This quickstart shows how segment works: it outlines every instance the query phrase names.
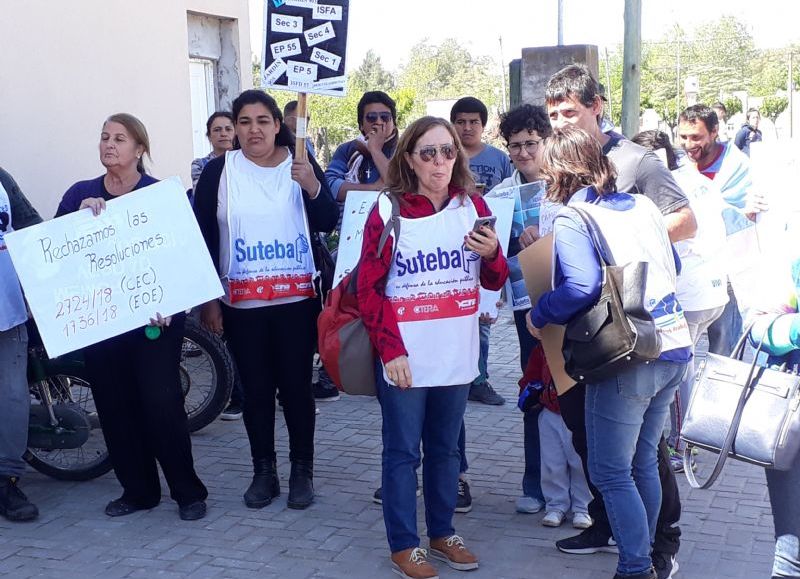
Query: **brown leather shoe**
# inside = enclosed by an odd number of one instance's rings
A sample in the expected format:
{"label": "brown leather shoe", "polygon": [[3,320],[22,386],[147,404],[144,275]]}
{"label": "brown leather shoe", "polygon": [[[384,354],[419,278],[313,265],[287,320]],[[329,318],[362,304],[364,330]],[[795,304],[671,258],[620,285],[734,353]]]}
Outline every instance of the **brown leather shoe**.
{"label": "brown leather shoe", "polygon": [[465,547],[463,539],[457,535],[435,539],[430,540],[430,547],[431,557],[442,561],[446,563],[452,568],[457,570],[466,571],[477,569],[479,565],[478,558]]}
{"label": "brown leather shoe", "polygon": [[427,550],[418,547],[404,550],[397,552],[391,554],[392,570],[405,579],[439,579],[437,571],[427,560]]}

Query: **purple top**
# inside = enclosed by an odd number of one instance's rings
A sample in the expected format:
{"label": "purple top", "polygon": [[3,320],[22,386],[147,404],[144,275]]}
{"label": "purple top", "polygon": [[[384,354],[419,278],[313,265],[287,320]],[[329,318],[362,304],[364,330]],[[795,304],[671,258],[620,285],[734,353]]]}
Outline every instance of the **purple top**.
{"label": "purple top", "polygon": [[[104,175],[94,179],[77,182],[68,189],[62,198],[55,215],[57,217],[77,211],[81,203],[84,199],[101,197],[107,201],[116,198],[108,192],[104,184]],[[142,174],[140,179],[133,190],[143,188],[159,181],[151,176],[146,174]]]}

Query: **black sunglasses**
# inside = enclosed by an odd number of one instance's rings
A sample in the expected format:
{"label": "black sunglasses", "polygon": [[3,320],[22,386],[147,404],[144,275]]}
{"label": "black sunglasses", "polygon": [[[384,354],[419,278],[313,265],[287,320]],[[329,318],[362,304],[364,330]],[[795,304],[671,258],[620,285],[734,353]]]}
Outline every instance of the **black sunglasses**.
{"label": "black sunglasses", "polygon": [[365,120],[369,123],[375,123],[380,119],[383,123],[387,123],[393,119],[391,112],[370,112],[365,114]]}

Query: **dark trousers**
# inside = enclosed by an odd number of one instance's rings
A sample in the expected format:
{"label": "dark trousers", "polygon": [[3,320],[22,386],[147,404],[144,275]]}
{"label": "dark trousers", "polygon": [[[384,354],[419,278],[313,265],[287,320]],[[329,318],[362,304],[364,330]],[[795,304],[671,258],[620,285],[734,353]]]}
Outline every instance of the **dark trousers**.
{"label": "dark trousers", "polygon": [[[558,398],[561,414],[567,427],[571,431],[575,448],[581,459],[593,499],[588,506],[589,514],[594,520],[594,529],[610,537],[612,534],[604,502],[601,494],[591,481],[589,476],[585,410],[585,401],[586,389],[585,384],[577,384]],[[658,468],[662,489],[662,500],[653,549],[666,554],[678,554],[681,532],[678,524],[681,514],[680,498],[676,479],[670,465],[665,441],[662,436],[658,446]]]}
{"label": "dark trousers", "polygon": [[179,373],[179,368],[185,315],[176,315],[156,340],[150,340],[140,328],[86,348],[84,355],[98,414],[115,473],[123,489],[122,499],[141,506],[154,506],[161,500],[161,490],[156,462],[160,465],[170,490],[170,496],[181,506],[206,498],[208,493],[195,472]]}
{"label": "dark trousers", "polygon": [[320,307],[317,299],[307,299],[294,303],[245,309],[223,306],[223,320],[229,348],[234,358],[244,391],[243,417],[249,440],[253,459],[273,459],[275,455],[275,421],[276,391],[280,392],[281,401],[289,435],[290,460],[314,460],[315,405],[311,386],[313,357],[316,344],[316,321]]}

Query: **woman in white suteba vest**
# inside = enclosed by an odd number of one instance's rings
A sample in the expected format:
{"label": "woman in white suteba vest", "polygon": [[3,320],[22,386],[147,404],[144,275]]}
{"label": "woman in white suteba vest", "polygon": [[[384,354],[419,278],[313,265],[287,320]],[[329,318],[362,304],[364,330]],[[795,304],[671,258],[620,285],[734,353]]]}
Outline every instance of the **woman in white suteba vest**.
{"label": "woman in white suteba vest", "polygon": [[[384,517],[394,570],[404,577],[425,578],[438,576],[420,545],[416,522],[416,470],[420,463],[420,442],[424,451],[423,482],[427,527],[432,556],[457,569],[466,570],[478,568],[477,558],[467,550],[452,525],[459,471],[458,439],[471,381],[478,375],[478,315],[479,285],[498,290],[507,278],[508,268],[492,229],[473,230],[477,217],[491,215],[483,199],[474,193],[475,187],[463,149],[451,124],[441,118],[423,117],[407,128],[390,163],[387,190],[367,219],[358,278],[358,298],[363,320],[380,360],[376,375],[383,420],[382,487]],[[385,245],[382,255],[377,255],[378,240],[392,209],[386,194],[399,197],[401,211],[399,239]]]}
{"label": "woman in white suteba vest", "polygon": [[648,263],[645,297],[646,305],[653,317],[662,342],[662,353],[658,360],[632,367],[607,380],[586,385],[586,425],[589,477],[602,494],[619,552],[616,578],[657,579],[650,555],[661,501],[661,489],[657,464],[657,448],[674,394],[684,376],[691,353],[691,339],[683,313],[676,297],[676,263],[661,213],[647,197],[616,192],[616,172],[595,139],[577,127],[569,126],[555,131],[547,140],[542,155],[542,173],[548,184],[548,198],[568,206],[559,212],[554,224],[554,289],[541,297],[531,311],[531,330],[535,337],[541,338],[540,329],[549,324],[565,324],[596,303],[601,291],[602,272],[595,248],[584,223],[569,206],[581,207],[594,218],[617,264],[644,261]]}
{"label": "woman in white suteba vest", "polygon": [[274,440],[276,390],[280,392],[289,438],[291,468],[288,507],[303,509],[313,502],[313,473],[315,409],[311,386],[313,356],[316,344],[316,319],[321,305],[316,295],[316,268],[312,254],[312,233],[332,230],[339,214],[322,173],[313,160],[293,158],[294,141],[273,98],[258,90],[243,92],[232,104],[238,148],[207,163],[195,190],[195,213],[210,253],[220,273],[226,295],[201,307],[202,324],[218,334],[224,332],[244,389],[244,418],[254,466],[254,478],[243,498],[249,508],[263,508],[280,494]]}

